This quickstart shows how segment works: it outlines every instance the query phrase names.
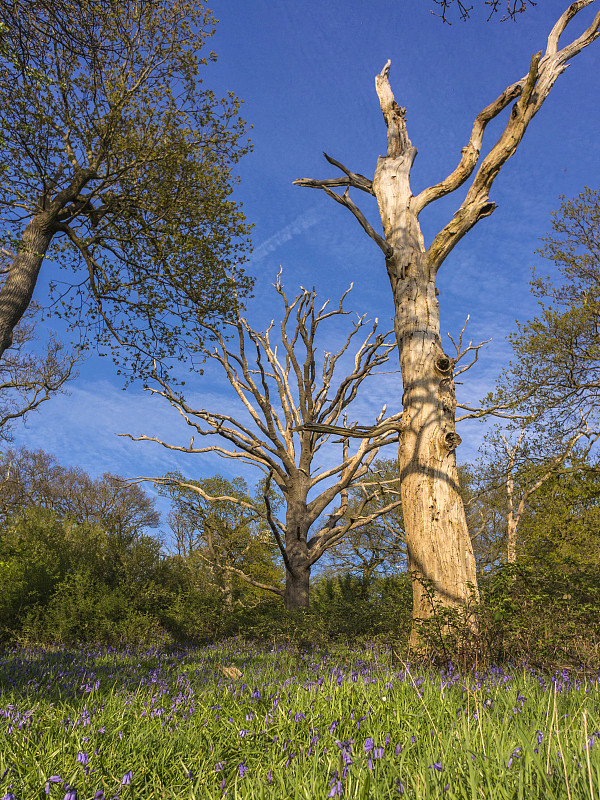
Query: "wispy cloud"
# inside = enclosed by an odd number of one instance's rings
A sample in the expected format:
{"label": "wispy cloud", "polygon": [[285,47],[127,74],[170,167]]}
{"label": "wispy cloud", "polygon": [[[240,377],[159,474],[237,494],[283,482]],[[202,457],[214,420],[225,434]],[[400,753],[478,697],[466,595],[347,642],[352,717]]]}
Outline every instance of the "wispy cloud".
{"label": "wispy cloud", "polygon": [[322,213],[319,213],[319,206],[315,206],[295,218],[292,222],[281,229],[255,248],[252,255],[251,263],[258,262],[276,250],[296,236],[303,233],[318,223],[322,217]]}

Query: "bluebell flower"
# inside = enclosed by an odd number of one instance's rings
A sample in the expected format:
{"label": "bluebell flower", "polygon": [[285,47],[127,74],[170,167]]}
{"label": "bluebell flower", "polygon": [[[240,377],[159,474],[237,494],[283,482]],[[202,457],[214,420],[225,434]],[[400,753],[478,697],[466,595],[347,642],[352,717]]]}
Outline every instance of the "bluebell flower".
{"label": "bluebell flower", "polygon": [[121,784],[124,785],[130,785],[132,781],[133,775],[131,770],[130,770],[123,776]]}
{"label": "bluebell flower", "polygon": [[337,770],[334,770],[333,779],[329,782],[329,786],[332,787],[328,796],[329,798],[341,795],[342,792],[341,781]]}

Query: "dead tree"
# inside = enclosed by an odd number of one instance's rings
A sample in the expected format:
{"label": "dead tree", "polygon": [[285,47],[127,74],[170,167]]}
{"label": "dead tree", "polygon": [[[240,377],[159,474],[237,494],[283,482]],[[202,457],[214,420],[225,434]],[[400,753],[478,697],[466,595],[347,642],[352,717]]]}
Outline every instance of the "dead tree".
{"label": "dead tree", "polygon": [[[327,155],[327,160],[344,174],[334,179],[300,179],[295,184],[319,189],[348,209],[383,252],[395,302],[395,329],[403,381],[403,421],[399,452],[402,504],[406,529],[409,568],[413,576],[414,620],[429,617],[434,605],[425,584],[433,585],[436,604],[463,609],[476,586],[475,564],[458,483],[455,450],[461,440],[455,430],[456,404],[452,358],[444,352],[440,335],[436,279],[439,268],[456,244],[482,219],[491,215],[496,207],[489,197],[492,184],[504,164],[515,152],[527,128],[569,60],[599,36],[600,11],[584,33],[559,50],[557,45],[568,23],[593,0],[580,0],[571,4],[551,30],[545,52],[533,55],[528,73],[507,88],[476,117],[469,140],[454,171],[443,180],[413,196],[408,178],[417,152],[408,136],[404,109],[396,102],[388,79],[390,61],[376,77],[376,88],[387,129],[387,155],[379,157],[373,179],[357,174]],[[426,247],[418,216],[429,204],[460,188],[474,174],[467,196],[451,219]],[[383,227],[383,236],[375,230],[348,194],[351,187],[376,197]],[[510,111],[503,130],[485,158],[479,163],[483,136],[488,123],[510,106]],[[334,191],[334,187],[346,187],[343,194]]]}
{"label": "dead tree", "polygon": [[[227,501],[252,511],[264,520],[277,544],[287,572],[285,590],[260,582],[238,569],[231,570],[253,585],[283,596],[288,611],[308,607],[310,569],[328,549],[348,533],[399,506],[398,496],[368,511],[374,492],[369,490],[348,518],[348,486],[359,483],[382,446],[398,441],[400,414],[385,418],[385,405],[371,428],[340,425],[364,380],[387,362],[395,344],[387,334],[377,334],[377,319],[355,354],[352,369],[341,379],[337,374],[354,338],[367,324],[364,316],[357,319],[341,348],[335,353],[325,352],[318,373],[316,339],[323,322],[350,313],[342,307],[349,290],[344,293],[337,308],[329,310],[328,301],[319,309],[315,306],[316,292],[305,290],[289,303],[278,275],[276,289],[285,306],[279,334],[281,356],[272,340],[274,322],[263,332],[255,331],[240,313],[231,325],[237,342],[233,350],[217,329],[210,329],[218,344],[204,353],[220,365],[245,410],[248,419],[192,407],[182,396],[176,394],[157,370],[153,377],[158,387],[148,390],[165,398],[179,412],[197,436],[216,436],[228,443],[196,447],[193,436],[189,445],[175,446],[156,437],[127,435],[135,441],[154,441],[171,450],[193,454],[213,452],[226,459],[235,459],[261,469],[266,477],[263,503],[223,495],[212,496],[196,483],[169,478],[139,478],[161,485],[174,485],[195,492],[212,503]],[[323,467],[314,467],[315,457],[334,435],[341,435],[344,448],[335,447]],[[278,488],[284,499],[285,517],[279,520],[273,511],[271,484]],[[311,528],[339,497],[340,503],[311,535]],[[349,438],[358,445],[352,450],[346,445]]]}

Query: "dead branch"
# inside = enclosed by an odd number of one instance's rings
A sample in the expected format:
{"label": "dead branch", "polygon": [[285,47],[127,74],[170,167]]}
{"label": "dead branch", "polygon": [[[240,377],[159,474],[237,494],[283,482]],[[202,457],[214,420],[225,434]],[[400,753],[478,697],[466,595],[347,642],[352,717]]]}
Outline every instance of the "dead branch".
{"label": "dead branch", "polygon": [[489,192],[497,175],[504,164],[515,152],[530,122],[540,109],[558,77],[565,69],[569,59],[578,53],[600,35],[600,10],[592,23],[582,34],[560,50],[557,50],[559,39],[568,24],[580,10],[595,0],[576,0],[562,15],[550,33],[545,55],[540,52],[532,56],[529,73],[510,86],[491,104],[479,114],[475,121],[470,141],[463,150],[461,160],[453,173],[440,183],[423,191],[414,201],[417,214],[429,203],[456,189],[470,177],[478,161],[484,131],[487,123],[518,97],[503,131],[479,167],[464,201],[451,220],[434,239],[428,250],[429,262],[433,269],[437,269],[455,245],[480,219],[493,213],[496,205],[489,200]]}
{"label": "dead branch", "polygon": [[230,572],[237,575],[251,585],[282,597],[284,597],[284,591],[272,585],[263,583],[255,580],[239,569],[230,565],[216,564],[201,553],[196,554],[204,561],[212,566],[224,571]]}
{"label": "dead branch", "polygon": [[463,337],[471,315],[468,315],[459,335],[458,344],[449,332],[447,335],[455,349],[456,354],[453,360],[455,366],[470,352],[474,353],[472,361],[458,370],[453,371],[454,378],[472,368],[478,360],[479,356],[479,351],[484,345],[489,343],[492,339],[485,340],[474,346],[471,339],[467,347],[463,347]]}

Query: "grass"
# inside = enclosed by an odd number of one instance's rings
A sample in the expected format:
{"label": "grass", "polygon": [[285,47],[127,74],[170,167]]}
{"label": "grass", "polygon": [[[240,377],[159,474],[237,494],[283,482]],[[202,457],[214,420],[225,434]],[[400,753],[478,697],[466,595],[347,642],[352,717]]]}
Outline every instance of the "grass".
{"label": "grass", "polygon": [[[347,798],[464,798],[600,800],[600,679],[565,671],[545,676],[524,668],[500,669],[462,675],[452,667],[436,671],[393,662],[387,650],[299,650],[283,647],[264,649],[234,639],[220,645],[179,651],[92,649],[6,650],[0,656],[0,798],[67,800],[244,798],[309,800],[339,796]],[[243,673],[238,680],[228,679],[218,668],[233,665]]]}

